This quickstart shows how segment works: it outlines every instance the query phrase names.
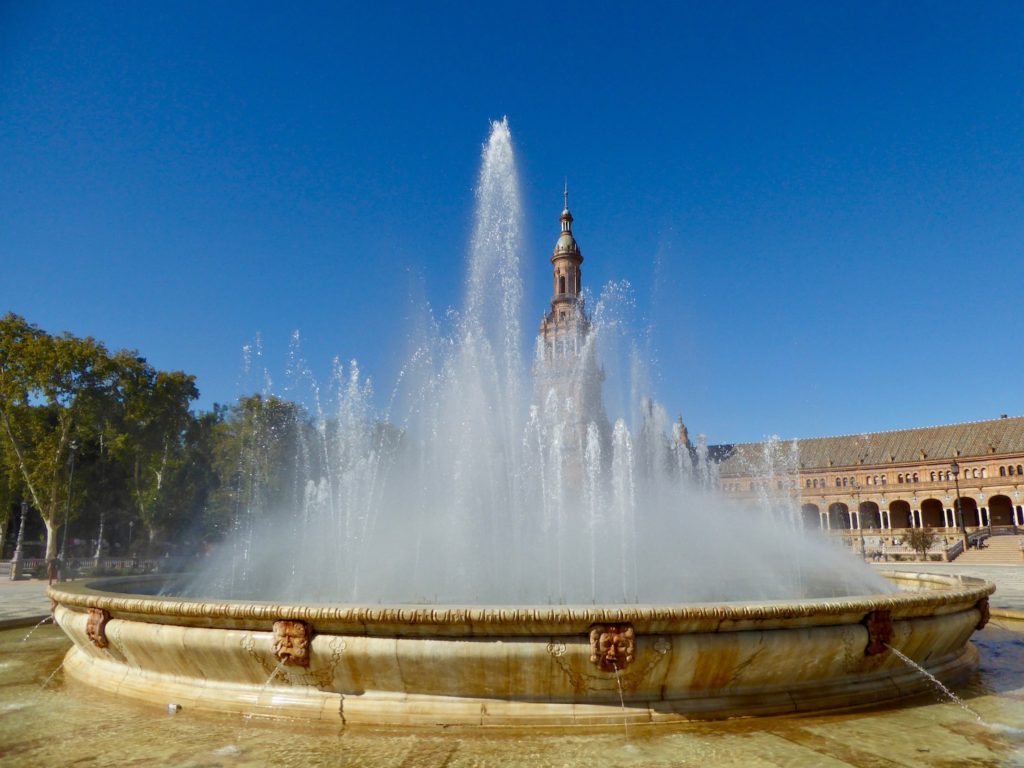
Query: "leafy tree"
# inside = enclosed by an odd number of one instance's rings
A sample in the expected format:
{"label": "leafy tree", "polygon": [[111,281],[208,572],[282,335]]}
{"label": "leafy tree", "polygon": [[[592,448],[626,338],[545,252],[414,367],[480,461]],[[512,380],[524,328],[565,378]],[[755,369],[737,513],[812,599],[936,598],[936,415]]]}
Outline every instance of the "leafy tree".
{"label": "leafy tree", "polygon": [[18,482],[17,469],[10,450],[4,441],[0,439],[0,558],[4,550],[8,536],[17,534],[14,526],[17,521],[17,510],[21,500],[20,482]]}
{"label": "leafy tree", "polygon": [[160,533],[167,533],[174,527],[174,521],[182,512],[182,498],[168,481],[188,459],[186,437],[195,419],[189,409],[191,402],[198,397],[194,377],[180,372],[159,372],[142,359],[127,351],[114,356],[113,362],[118,371],[117,397],[104,424],[113,455],[122,462],[134,511],[145,527],[151,544]]}
{"label": "leafy tree", "polygon": [[[195,514],[187,500],[195,498],[178,484],[168,484],[168,478],[185,478],[189,455],[188,438],[196,420],[188,408],[198,396],[194,378],[182,372],[159,372],[135,352],[123,351],[111,355],[100,342],[67,334],[52,336],[12,313],[0,318],[0,438],[5,450],[0,459],[11,469],[42,517],[47,531],[46,558],[57,556],[57,531],[67,515],[69,521],[82,509],[113,515],[132,509],[153,539],[159,532],[184,529],[188,522],[177,519]],[[72,456],[76,460],[75,489],[70,489]]]}
{"label": "leafy tree", "polygon": [[907,542],[912,549],[919,554],[922,560],[926,560],[929,549],[937,542],[937,537],[935,533],[923,528],[912,528],[907,537]]}
{"label": "leafy tree", "polygon": [[296,501],[302,489],[298,487],[296,470],[304,458],[303,433],[309,429],[304,410],[297,404],[272,396],[254,395],[240,398],[228,411],[216,434],[213,463],[220,482],[212,500],[222,524],[253,511],[269,510]]}
{"label": "leafy tree", "polygon": [[68,469],[75,440],[86,437],[111,388],[115,371],[103,345],[90,338],[80,339],[68,334],[53,337],[15,314],[7,314],[0,321],[0,433],[13,456],[13,462],[35,508],[42,517],[47,533],[46,558],[57,556],[57,532],[63,516],[73,511],[69,508],[65,511],[65,496],[68,492]]}

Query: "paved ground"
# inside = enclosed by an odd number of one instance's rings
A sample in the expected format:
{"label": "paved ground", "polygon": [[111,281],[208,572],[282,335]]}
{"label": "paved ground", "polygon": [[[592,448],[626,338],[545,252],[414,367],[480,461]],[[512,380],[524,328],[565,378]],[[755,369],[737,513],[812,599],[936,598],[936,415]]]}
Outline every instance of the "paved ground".
{"label": "paved ground", "polygon": [[45,580],[36,580],[14,581],[3,579],[0,583],[0,623],[36,616],[41,617],[50,613],[49,599],[44,595],[48,584]]}
{"label": "paved ground", "polygon": [[974,576],[996,583],[997,590],[990,600],[991,607],[1024,611],[1024,565],[982,565],[930,562],[926,563],[881,563],[872,565],[883,570],[902,570],[941,574],[950,574]]}

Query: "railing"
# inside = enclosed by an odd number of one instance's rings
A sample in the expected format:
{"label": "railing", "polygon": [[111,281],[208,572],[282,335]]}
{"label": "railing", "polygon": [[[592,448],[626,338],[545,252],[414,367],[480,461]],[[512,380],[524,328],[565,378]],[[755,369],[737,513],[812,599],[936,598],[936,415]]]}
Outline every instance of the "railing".
{"label": "railing", "polygon": [[[182,558],[143,558],[121,557],[102,557],[100,558],[69,558],[64,568],[64,577],[75,578],[93,575],[98,573],[107,574],[116,574],[125,572],[146,573],[161,571],[180,571],[187,561]],[[37,573],[45,576],[47,559],[34,557],[21,559],[20,573],[27,577]],[[12,560],[0,561],[0,575],[9,576],[12,568]]]}

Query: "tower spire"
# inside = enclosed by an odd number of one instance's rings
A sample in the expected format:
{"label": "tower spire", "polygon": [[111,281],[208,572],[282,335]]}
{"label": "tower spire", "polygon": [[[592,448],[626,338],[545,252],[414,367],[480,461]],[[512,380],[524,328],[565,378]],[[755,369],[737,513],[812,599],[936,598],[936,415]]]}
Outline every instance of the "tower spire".
{"label": "tower spire", "polygon": [[567,177],[565,177],[564,186],[564,209],[568,211],[568,190]]}

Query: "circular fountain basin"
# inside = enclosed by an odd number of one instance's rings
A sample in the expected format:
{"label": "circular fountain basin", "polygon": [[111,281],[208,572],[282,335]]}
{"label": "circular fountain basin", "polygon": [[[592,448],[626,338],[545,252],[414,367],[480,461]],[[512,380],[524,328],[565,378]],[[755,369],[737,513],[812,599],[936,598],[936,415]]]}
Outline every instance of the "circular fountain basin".
{"label": "circular fountain basin", "polygon": [[377,725],[598,725],[808,712],[866,706],[915,695],[929,688],[927,678],[888,650],[892,646],[943,682],[956,683],[974,670],[978,658],[969,636],[986,623],[993,584],[969,577],[887,572],[898,591],[881,595],[752,603],[604,606],[450,606],[286,604],[159,597],[165,576],[59,584],[49,588],[55,619],[74,643],[63,664],[67,677],[93,688],[166,707]]}

